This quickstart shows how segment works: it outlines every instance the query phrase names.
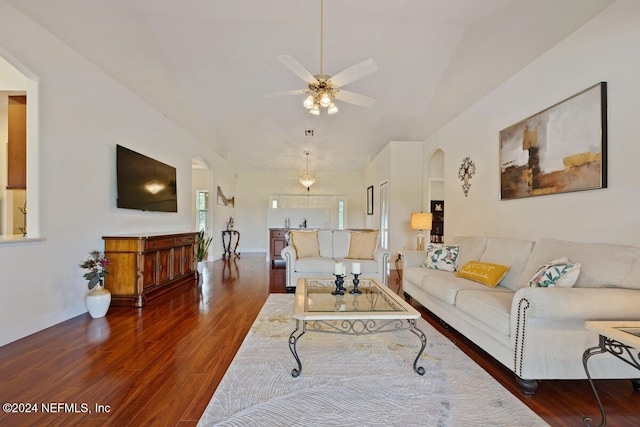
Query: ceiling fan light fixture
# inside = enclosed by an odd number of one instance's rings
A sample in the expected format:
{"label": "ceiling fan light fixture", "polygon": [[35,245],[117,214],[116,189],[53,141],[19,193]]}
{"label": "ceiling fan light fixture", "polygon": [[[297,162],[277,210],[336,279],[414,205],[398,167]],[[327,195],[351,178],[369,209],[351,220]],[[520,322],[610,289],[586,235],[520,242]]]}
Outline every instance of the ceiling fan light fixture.
{"label": "ceiling fan light fixture", "polygon": [[305,98],[302,104],[314,116],[320,116],[320,109],[325,108],[329,115],[335,115],[339,110],[333,103],[334,98],[344,102],[364,107],[372,107],[375,103],[375,99],[355,93],[342,90],[343,86],[377,71],[377,66],[373,59],[369,58],[343,70],[333,77],[323,72],[324,30],[324,0],[320,0],[320,74],[312,74],[301,64],[289,55],[278,55],[278,60],[307,84],[307,89],[278,92],[262,95],[268,97],[287,95],[296,95],[305,94]]}
{"label": "ceiling fan light fixture", "polygon": [[326,108],[332,103],[331,98],[327,92],[323,92],[320,98],[320,103],[321,107]]}
{"label": "ceiling fan light fixture", "polygon": [[308,95],[305,99],[303,103],[303,106],[308,109],[312,109],[315,103],[315,99],[313,95]]}

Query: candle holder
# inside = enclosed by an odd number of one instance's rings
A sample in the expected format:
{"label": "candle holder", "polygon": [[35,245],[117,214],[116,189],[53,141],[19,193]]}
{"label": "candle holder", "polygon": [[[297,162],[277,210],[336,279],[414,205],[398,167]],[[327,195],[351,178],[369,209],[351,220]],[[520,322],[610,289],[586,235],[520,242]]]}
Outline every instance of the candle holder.
{"label": "candle holder", "polygon": [[351,294],[360,294],[362,293],[358,288],[359,281],[358,276],[361,274],[357,274],[353,273],[354,278],[353,281],[354,288],[350,291],[348,292]]}
{"label": "candle holder", "polygon": [[335,291],[331,292],[332,295],[344,295],[344,291],[347,290],[343,287],[344,281],[344,275],[333,274],[336,276],[335,285],[337,286]]}

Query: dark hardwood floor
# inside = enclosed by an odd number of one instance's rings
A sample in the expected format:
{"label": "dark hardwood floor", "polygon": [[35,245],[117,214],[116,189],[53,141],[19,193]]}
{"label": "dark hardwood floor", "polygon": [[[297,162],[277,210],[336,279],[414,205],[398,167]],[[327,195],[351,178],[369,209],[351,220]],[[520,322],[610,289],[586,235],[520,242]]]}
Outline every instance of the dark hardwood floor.
{"label": "dark hardwood floor", "polygon": [[[67,426],[72,425],[157,426],[194,426],[197,422],[269,293],[286,292],[284,285],[284,270],[281,266],[271,267],[264,254],[243,254],[240,258],[209,263],[200,286],[179,288],[153,299],[142,309],[111,307],[105,319],[91,319],[87,313],[0,348],[0,400],[4,403],[22,403],[21,410],[35,403],[38,413],[0,413],[0,426]],[[513,374],[455,331],[445,330],[431,314],[418,307],[428,321],[449,338],[515,395],[553,426],[580,426],[584,415],[593,416],[597,425],[600,421],[596,402],[587,381],[544,381],[534,396],[526,397],[517,390]],[[606,412],[609,426],[640,426],[640,393],[634,392],[629,381],[596,381]],[[396,273],[392,271],[389,287],[399,292]],[[44,414],[43,407],[51,412]]]}

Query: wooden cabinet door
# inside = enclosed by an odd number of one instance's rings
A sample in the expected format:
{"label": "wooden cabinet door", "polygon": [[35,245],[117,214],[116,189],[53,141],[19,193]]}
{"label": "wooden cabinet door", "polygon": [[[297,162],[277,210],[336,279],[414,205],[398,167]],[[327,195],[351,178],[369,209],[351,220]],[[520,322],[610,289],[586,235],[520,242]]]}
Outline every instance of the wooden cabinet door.
{"label": "wooden cabinet door", "polygon": [[184,254],[183,256],[184,248],[182,247],[176,247],[173,251],[173,260],[172,267],[173,273],[172,277],[174,278],[182,276],[184,273]]}
{"label": "wooden cabinet door", "polygon": [[278,238],[272,240],[272,245],[271,249],[272,259],[275,260],[281,259],[280,252],[287,246],[284,238]]}
{"label": "wooden cabinet door", "polygon": [[287,246],[285,235],[286,236],[287,231],[283,229],[279,230],[272,229],[270,232],[270,257],[271,261],[278,260],[282,259],[280,255],[281,251]]}
{"label": "wooden cabinet door", "polygon": [[183,274],[189,274],[194,272],[194,261],[195,257],[194,255],[195,245],[183,246]]}
{"label": "wooden cabinet door", "polygon": [[160,284],[164,283],[170,280],[172,272],[171,266],[172,256],[172,251],[173,250],[169,249],[158,251],[158,264],[157,268],[158,272],[157,279],[157,283]]}
{"label": "wooden cabinet door", "polygon": [[183,246],[174,248],[173,257],[173,278],[183,276],[194,272],[193,265],[194,254],[193,256],[194,245],[190,245],[188,246]]}
{"label": "wooden cabinet door", "polygon": [[158,252],[149,252],[144,254],[144,261],[143,272],[144,270],[143,279],[143,287],[144,289],[155,286],[157,283],[157,264],[158,266],[157,258]]}

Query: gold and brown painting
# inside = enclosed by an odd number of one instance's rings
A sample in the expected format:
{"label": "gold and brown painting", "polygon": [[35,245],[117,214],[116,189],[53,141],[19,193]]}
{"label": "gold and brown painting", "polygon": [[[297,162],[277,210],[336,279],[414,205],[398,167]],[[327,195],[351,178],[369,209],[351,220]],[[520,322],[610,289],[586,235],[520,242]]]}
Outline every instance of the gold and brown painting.
{"label": "gold and brown painting", "polygon": [[500,142],[501,200],[593,189],[606,188],[606,140],[607,136],[606,103],[606,82],[601,82],[571,97],[501,131]]}

